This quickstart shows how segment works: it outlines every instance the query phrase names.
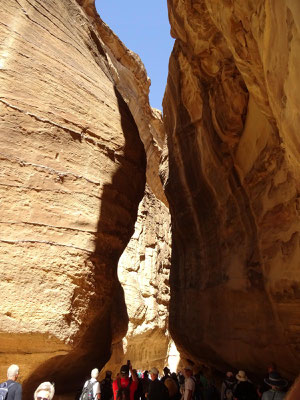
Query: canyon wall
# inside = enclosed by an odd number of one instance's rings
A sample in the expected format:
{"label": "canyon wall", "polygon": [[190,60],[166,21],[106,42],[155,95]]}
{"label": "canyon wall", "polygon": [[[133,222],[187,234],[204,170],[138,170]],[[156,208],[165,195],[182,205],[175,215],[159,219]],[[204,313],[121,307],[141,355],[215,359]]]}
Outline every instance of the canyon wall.
{"label": "canyon wall", "polygon": [[176,354],[172,354],[173,346],[168,330],[168,306],[170,297],[169,280],[171,251],[170,218],[168,208],[159,200],[155,197],[150,187],[147,184],[145,195],[138,208],[138,218],[135,225],[135,232],[119,261],[118,270],[119,279],[125,293],[125,299],[129,320],[127,335],[120,341],[113,343],[113,349],[111,358],[103,371],[112,370],[114,377],[119,371],[121,365],[126,364],[127,360],[131,360],[134,368],[145,370],[155,366],[162,372],[165,365],[174,362],[168,357],[175,358]]}
{"label": "canyon wall", "polygon": [[[23,0],[15,1],[5,0],[1,3],[0,20],[0,46],[1,184],[1,282],[0,301],[1,379],[5,380],[6,368],[10,363],[20,364],[25,398],[32,398],[33,388],[44,379],[54,381],[57,393],[72,391],[95,365],[102,367],[111,355],[111,342],[119,342],[126,333],[128,322],[124,293],[117,276],[117,263],[134,231],[138,205],[144,194],[147,157],[147,177],[155,192],[166,202],[158,176],[158,142],[162,140],[163,131],[160,114],[149,107],[148,96],[149,82],[144,68],[138,57],[129,51],[97,16],[93,2],[78,3],[74,0],[44,2]],[[129,96],[134,96],[135,103],[129,104]],[[131,85],[123,82],[130,79]]]}
{"label": "canyon wall", "polygon": [[172,218],[172,252],[170,320],[170,332],[183,355],[198,363],[204,361],[220,369],[231,368],[243,369],[256,374],[265,373],[267,362],[274,361],[286,376],[293,377],[300,368],[299,345],[300,318],[299,179],[299,111],[300,102],[297,75],[300,66],[299,39],[300,9],[297,1],[261,1],[168,0],[171,34],[176,40],[169,64],[169,75],[163,105],[167,142],[162,170]]}

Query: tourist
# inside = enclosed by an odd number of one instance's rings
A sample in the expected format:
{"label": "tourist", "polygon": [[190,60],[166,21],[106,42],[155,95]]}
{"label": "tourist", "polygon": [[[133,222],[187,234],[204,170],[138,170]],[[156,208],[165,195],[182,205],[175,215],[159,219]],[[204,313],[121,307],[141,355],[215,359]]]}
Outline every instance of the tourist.
{"label": "tourist", "polygon": [[101,391],[100,384],[97,379],[99,374],[99,370],[95,367],[91,372],[91,379],[87,380],[84,385],[81,396],[80,395],[80,400],[85,400],[89,398],[89,393],[93,394],[91,396],[93,400],[99,400],[101,397]]}
{"label": "tourist", "polygon": [[[138,381],[137,376],[133,371],[132,366],[129,361],[126,365],[122,365],[119,376],[117,378],[113,383],[113,388],[114,400],[121,399],[134,400],[134,394],[137,389],[138,385]],[[131,373],[131,378],[129,378],[129,370]]]}
{"label": "tourist", "polygon": [[177,375],[174,371],[172,374],[171,372],[171,377],[175,382],[178,388],[178,392],[180,392],[180,386]]}
{"label": "tourist", "polygon": [[171,376],[167,377],[166,377],[163,383],[167,387],[169,395],[169,399],[172,400],[178,400],[182,397],[181,396],[179,392],[178,386],[174,380]]}
{"label": "tourist", "polygon": [[55,392],[54,384],[53,384],[49,382],[42,382],[35,391],[34,394],[34,400],[52,400]]}
{"label": "tourist", "polygon": [[267,379],[268,378],[270,373],[276,371],[277,371],[277,367],[275,363],[273,362],[272,362],[268,364],[267,369],[267,373],[264,378],[262,382],[258,387],[258,391],[260,398],[264,392],[269,390],[270,387],[265,383],[265,379]]}
{"label": "tourist", "polygon": [[16,382],[19,376],[19,367],[20,366],[12,364],[14,365],[10,365],[7,371],[7,381],[2,383],[0,386],[7,393],[6,400],[21,400],[22,398],[22,385],[17,382]]}
{"label": "tourist", "polygon": [[245,372],[240,370],[236,376],[236,378],[238,382],[234,391],[234,398],[238,400],[255,400],[258,398],[255,387],[254,386],[248,379]]}
{"label": "tourist", "polygon": [[163,371],[164,373],[164,375],[161,379],[162,382],[164,383],[165,380],[170,377],[170,369],[168,367],[164,367]]}
{"label": "tourist", "polygon": [[111,375],[112,377],[112,372],[110,371],[106,371],[105,376],[105,378],[101,381],[100,385],[101,393],[101,400],[111,400],[113,399],[112,380]]}
{"label": "tourist", "polygon": [[183,400],[191,400],[193,396],[195,389],[195,381],[192,377],[193,375],[193,371],[192,366],[188,365],[189,366],[184,367],[183,372],[185,379],[184,387]]}
{"label": "tourist", "polygon": [[229,370],[226,374],[224,381],[222,382],[221,389],[221,400],[226,400],[233,399],[233,395],[235,388],[237,384],[236,380],[232,372],[230,371]]}
{"label": "tourist", "polygon": [[140,378],[136,369],[133,369],[133,374],[136,375],[137,379],[137,389],[134,394],[134,400],[140,400],[142,393],[142,385],[141,378]]}
{"label": "tourist", "polygon": [[146,398],[146,393],[148,393],[149,389],[149,385],[150,381],[147,370],[145,370],[143,374],[143,378],[141,380],[142,391],[141,396],[141,400],[145,400]]}
{"label": "tourist", "polygon": [[288,382],[280,376],[280,375],[277,371],[273,371],[269,373],[269,377],[264,380],[266,384],[270,387],[269,390],[264,392],[262,396],[262,400],[281,400],[285,398],[286,393],[282,391],[282,388],[286,387]]}
{"label": "tourist", "polygon": [[151,380],[149,384],[149,390],[146,396],[148,400],[168,400],[169,398],[168,390],[166,386],[158,379],[159,372],[157,368],[153,367],[150,371],[150,376]]}

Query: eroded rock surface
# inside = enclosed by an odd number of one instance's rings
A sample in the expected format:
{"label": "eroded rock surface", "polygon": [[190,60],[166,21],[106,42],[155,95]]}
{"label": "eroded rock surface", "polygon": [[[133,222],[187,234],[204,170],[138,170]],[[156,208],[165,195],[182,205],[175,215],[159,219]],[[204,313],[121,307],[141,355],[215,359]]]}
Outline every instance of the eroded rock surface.
{"label": "eroded rock surface", "polygon": [[299,222],[299,112],[300,100],[296,74],[300,67],[299,48],[299,6],[297,1],[268,2],[260,1],[168,0],[171,31],[176,40],[170,61],[168,82],[163,105],[165,126],[167,130],[169,160],[166,156],[162,170],[172,217],[172,249],[170,331],[183,354],[197,362],[203,360],[219,368],[233,367],[263,374],[267,362],[275,361],[287,376],[293,377],[300,368],[299,345],[300,315]]}
{"label": "eroded rock surface", "polygon": [[117,278],[117,263],[134,230],[138,205],[144,194],[145,178],[145,153],[135,121],[111,74],[111,61],[105,50],[98,31],[84,9],[75,1],[70,0],[45,2],[21,0],[16,1],[4,0],[1,4],[0,47],[1,183],[1,232],[0,236],[1,256],[0,329],[1,352],[0,356],[1,376],[4,380],[7,366],[12,363],[19,363],[24,382],[25,398],[32,398],[32,388],[43,379],[55,381],[57,392],[68,390],[94,366],[104,364],[110,356],[110,341],[120,340],[126,332],[128,322],[123,292]]}
{"label": "eroded rock surface", "polygon": [[168,308],[170,295],[169,282],[171,247],[170,217],[168,208],[159,200],[155,197],[150,187],[147,184],[147,190],[138,210],[138,217],[135,227],[135,232],[120,259],[118,269],[118,276],[125,293],[125,299],[129,320],[128,330],[124,339],[113,344],[113,350],[111,359],[104,369],[111,369],[115,375],[119,370],[121,365],[125,364],[128,359],[132,362],[134,368],[149,369],[155,365],[162,371],[163,367],[167,365],[172,343],[168,330]]}

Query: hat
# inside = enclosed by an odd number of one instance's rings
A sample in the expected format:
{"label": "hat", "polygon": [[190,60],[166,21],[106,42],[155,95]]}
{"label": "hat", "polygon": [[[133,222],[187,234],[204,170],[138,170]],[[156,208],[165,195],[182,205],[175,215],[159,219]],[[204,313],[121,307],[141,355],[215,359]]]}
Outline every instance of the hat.
{"label": "hat", "polygon": [[237,375],[236,374],[236,379],[239,381],[247,381],[248,379],[246,375],[245,371],[241,371],[243,370],[239,371]]}
{"label": "hat", "polygon": [[183,368],[186,370],[188,370],[193,371],[193,367],[190,365],[188,365]]}
{"label": "hat", "polygon": [[159,373],[158,369],[155,367],[154,367],[150,369],[150,373],[155,374],[153,375],[158,375]]}
{"label": "hat", "polygon": [[120,373],[123,375],[129,374],[129,366],[127,365],[122,365],[121,370],[120,368]]}
{"label": "hat", "polygon": [[283,379],[277,371],[273,371],[269,373],[269,377],[264,379],[264,381],[267,385],[271,386],[280,387],[284,387],[289,383],[284,379]]}

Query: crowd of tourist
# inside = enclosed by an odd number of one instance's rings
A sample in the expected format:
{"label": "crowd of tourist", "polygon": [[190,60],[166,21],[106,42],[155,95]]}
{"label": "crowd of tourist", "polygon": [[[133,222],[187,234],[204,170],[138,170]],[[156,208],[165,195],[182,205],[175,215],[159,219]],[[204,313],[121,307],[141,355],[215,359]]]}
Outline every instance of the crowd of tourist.
{"label": "crowd of tourist", "polygon": [[[221,385],[217,385],[211,376],[201,370],[194,375],[192,366],[187,365],[178,373],[172,373],[166,366],[163,371],[163,376],[159,377],[159,370],[155,366],[148,371],[136,371],[129,363],[122,366],[115,380],[112,380],[112,371],[106,371],[105,377],[100,383],[98,379],[99,373],[97,367],[91,371],[91,378],[85,381],[79,400],[86,400],[212,400],[300,400],[300,383],[292,388],[287,398],[287,392],[290,383],[280,375],[274,363],[268,367],[268,374],[260,384],[254,384],[247,376],[246,372],[241,370],[236,373],[230,371],[226,373]],[[7,372],[7,380],[0,385],[0,400],[22,400],[22,385],[18,383],[19,369],[18,365],[11,365]],[[54,383],[44,382],[38,386],[33,395],[34,400],[52,400],[55,392]]]}

